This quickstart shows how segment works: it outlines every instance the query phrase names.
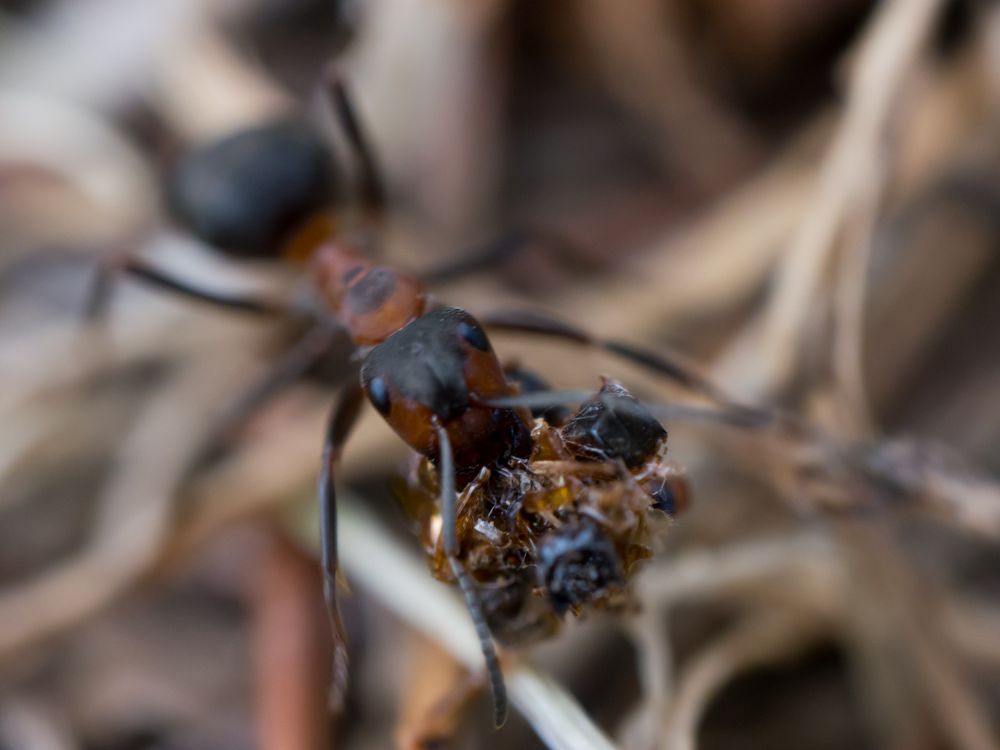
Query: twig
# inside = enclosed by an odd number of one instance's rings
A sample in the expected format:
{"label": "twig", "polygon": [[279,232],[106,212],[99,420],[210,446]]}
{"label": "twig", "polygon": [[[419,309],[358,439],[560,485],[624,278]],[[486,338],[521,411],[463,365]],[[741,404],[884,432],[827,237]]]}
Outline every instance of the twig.
{"label": "twig", "polygon": [[[765,363],[765,370],[755,388],[759,397],[773,394],[791,381],[800,355],[806,325],[811,321],[810,311],[820,297],[821,281],[843,230],[880,202],[887,176],[883,139],[905,83],[910,78],[942,0],[895,0],[880,6],[862,41],[852,71],[847,108],[822,169],[813,202],[803,218],[780,269],[776,288],[767,311],[762,352],[758,352],[757,362]],[[872,221],[856,223],[854,245],[862,248],[854,264],[865,265]]]}
{"label": "twig", "polygon": [[[875,427],[866,386],[864,367],[865,316],[869,266],[874,247],[874,234],[879,196],[871,194],[856,198],[858,204],[852,220],[845,229],[845,237],[833,293],[833,313],[834,317],[832,363],[836,392],[840,405],[838,412],[842,421],[839,427],[844,434],[858,436],[870,434]],[[877,189],[869,184],[868,193],[874,193]]]}
{"label": "twig", "polygon": [[943,612],[943,625],[952,641],[970,659],[979,664],[985,663],[1000,668],[1000,609],[982,603],[958,600],[950,602]]}
{"label": "twig", "polygon": [[649,605],[658,606],[693,597],[711,595],[719,591],[791,571],[802,573],[812,570],[835,571],[833,547],[823,535],[815,531],[799,531],[732,545],[728,548],[690,552],[669,561],[649,567],[643,574],[639,584],[640,598]]}
{"label": "twig", "polygon": [[[222,330],[218,316],[208,326],[196,310],[166,313],[161,309],[143,305],[131,305],[127,312],[127,324],[83,324],[78,321],[63,321],[39,328],[0,345],[0,365],[4,373],[4,387],[0,397],[0,415],[31,398],[39,398],[53,391],[73,386],[126,364],[153,358],[167,358],[199,350],[203,352],[214,350],[229,331],[242,337],[260,335],[261,326],[226,320],[226,330]],[[114,350],[109,352],[106,345],[110,335]]]}
{"label": "twig", "polygon": [[670,638],[669,617],[665,611],[667,607],[647,606],[627,624],[636,652],[636,663],[643,699],[633,715],[629,717],[620,735],[624,747],[644,750],[655,747],[661,719],[668,709],[674,687],[674,656]]}
{"label": "twig", "polygon": [[25,646],[51,635],[100,610],[130,586],[158,557],[169,530],[170,513],[183,476],[193,459],[211,422],[205,417],[224,398],[244,360],[232,354],[225,359],[199,358],[184,368],[156,394],[124,440],[114,462],[114,472],[103,491],[92,539],[82,551],[48,572],[0,592],[0,657],[9,656]]}
{"label": "twig", "polygon": [[[862,606],[849,609],[855,628],[868,641],[865,645],[889,664],[890,680],[906,684],[910,678],[923,695],[921,702],[948,740],[948,745],[971,750],[994,750],[997,746],[987,711],[954,657],[954,647],[941,632],[942,618],[926,617],[926,611],[939,603],[932,583],[915,571],[912,562],[903,555],[888,529],[855,522],[845,522],[836,526],[843,556],[850,561],[853,575],[851,590],[860,595],[855,601]],[[907,662],[893,664],[891,659],[896,650],[887,648],[890,643],[902,648],[907,657]]]}
{"label": "twig", "polygon": [[[386,607],[445,648],[469,669],[482,670],[482,655],[467,613],[455,595],[442,585],[433,581],[424,567],[392,540],[377,522],[359,509],[360,501],[345,492],[339,516],[340,559],[351,581],[364,589]],[[614,746],[568,693],[555,682],[523,663],[516,663],[505,672],[511,702],[526,718],[546,745],[553,750],[610,750]]]}
{"label": "twig", "polygon": [[705,710],[719,689],[739,673],[760,665],[792,658],[828,635],[828,628],[819,619],[801,614],[769,612],[749,615],[745,620],[704,649],[682,673],[673,705],[664,722],[665,747],[671,750],[695,750],[698,725]]}
{"label": "twig", "polygon": [[70,735],[66,728],[62,727],[51,711],[46,711],[42,705],[12,696],[6,696],[0,711],[0,742],[4,747],[17,748],[21,750],[75,750],[79,745]]}
{"label": "twig", "polygon": [[680,231],[673,229],[618,280],[602,279],[600,289],[586,288],[560,300],[560,309],[570,319],[580,321],[602,333],[644,338],[663,335],[664,327],[675,327],[697,316],[735,307],[763,284],[782,250],[782,244],[803,212],[814,171],[805,155],[812,152],[819,133],[827,128],[823,119],[807,129],[771,166],[721,200],[718,205]]}
{"label": "twig", "polygon": [[405,649],[410,655],[409,662],[400,682],[402,693],[400,697],[399,718],[395,736],[399,750],[424,750],[448,742],[455,733],[464,711],[470,701],[483,688],[483,681],[467,674],[449,653],[434,641],[420,633],[412,632],[407,639]]}
{"label": "twig", "polygon": [[253,602],[254,620],[255,692],[260,747],[266,750],[312,750],[329,746],[329,721],[325,697],[329,679],[329,633],[320,605],[321,582],[317,566],[305,553],[280,534],[268,528],[255,581]]}

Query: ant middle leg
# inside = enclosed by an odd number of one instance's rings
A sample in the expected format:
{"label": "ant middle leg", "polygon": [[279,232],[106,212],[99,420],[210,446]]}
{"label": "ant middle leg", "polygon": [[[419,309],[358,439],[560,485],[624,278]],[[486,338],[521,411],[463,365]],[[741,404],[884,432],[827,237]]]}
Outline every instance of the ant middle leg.
{"label": "ant middle leg", "polygon": [[333,663],[330,702],[335,711],[339,711],[345,698],[348,680],[348,658],[345,632],[339,609],[337,597],[337,519],[334,468],[346,441],[358,418],[363,401],[363,392],[357,377],[353,377],[345,386],[331,414],[325,439],[319,485],[321,559],[323,575],[324,593],[333,639]]}
{"label": "ant middle leg", "polygon": [[106,315],[117,275],[123,274],[185,298],[230,310],[255,314],[276,316],[286,314],[287,308],[273,302],[249,295],[231,294],[203,289],[155,268],[137,257],[128,255],[110,260],[103,260],[99,262],[84,305],[84,319],[95,321],[103,319]]}
{"label": "ant middle leg", "polygon": [[461,590],[478,638],[486,666],[493,700],[494,724],[498,729],[505,723],[508,709],[507,694],[500,663],[474,581],[457,556],[460,550],[457,535],[457,495],[455,485],[455,471],[452,448],[446,429],[439,424],[435,424],[439,447],[439,466],[442,527],[444,550],[454,575]]}
{"label": "ant middle leg", "polygon": [[323,319],[313,325],[255,382],[246,389],[229,408],[216,429],[216,442],[224,446],[244,424],[248,418],[273,399],[302,379],[304,375],[332,350],[340,327],[333,319]]}

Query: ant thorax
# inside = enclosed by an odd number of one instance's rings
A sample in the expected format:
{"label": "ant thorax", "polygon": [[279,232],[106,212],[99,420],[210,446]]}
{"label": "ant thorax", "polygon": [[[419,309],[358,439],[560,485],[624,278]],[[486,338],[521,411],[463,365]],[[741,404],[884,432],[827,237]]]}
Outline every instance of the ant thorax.
{"label": "ant thorax", "polygon": [[[609,384],[561,427],[538,418],[533,421],[531,457],[483,468],[462,490],[458,500],[457,529],[462,561],[481,591],[485,613],[495,638],[508,645],[536,640],[556,633],[566,612],[578,616],[597,610],[622,610],[630,605],[630,584],[639,562],[652,554],[656,539],[670,522],[656,494],[661,477],[674,472],[666,460],[666,432],[649,416],[658,433],[650,439],[651,426],[644,432],[632,422],[637,408],[649,415],[620,385]],[[442,544],[437,472],[433,463],[423,457],[414,460],[407,477],[396,482],[396,495],[415,524],[433,574],[441,581],[455,581]],[[620,456],[599,450],[610,429],[617,429],[620,449],[623,424],[640,437],[626,446],[630,465]],[[647,455],[637,456],[636,442],[644,445]]]}

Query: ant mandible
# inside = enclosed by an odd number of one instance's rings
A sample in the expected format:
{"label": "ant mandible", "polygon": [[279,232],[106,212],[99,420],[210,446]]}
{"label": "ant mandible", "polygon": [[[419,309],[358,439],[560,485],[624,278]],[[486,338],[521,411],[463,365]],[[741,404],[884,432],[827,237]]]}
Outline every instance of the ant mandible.
{"label": "ant mandible", "polygon": [[[376,262],[336,234],[330,156],[318,134],[302,124],[286,120],[244,130],[192,151],[183,159],[167,191],[174,214],[191,233],[233,258],[279,258],[303,264],[321,302],[316,327],[284,356],[244,403],[259,401],[304,374],[330,348],[333,321],[341,326],[364,358],[357,376],[343,388],[328,420],[319,483],[321,554],[325,595],[334,641],[333,696],[341,699],[347,683],[346,645],[337,600],[337,532],[334,469],[365,397],[410,447],[437,467],[442,548],[475,626],[489,677],[497,727],[506,720],[507,700],[501,668],[476,584],[463,565],[456,525],[456,497],[485,467],[502,469],[532,456],[533,441],[528,399],[504,370],[485,331],[486,327],[550,336],[601,349],[627,359],[721,404],[729,422],[753,423],[760,414],[734,404],[679,358],[643,351],[625,343],[594,337],[577,327],[542,314],[512,311],[477,319],[462,309],[432,306],[420,279]],[[333,71],[327,77],[329,99],[359,169],[361,203],[369,218],[383,211],[385,191],[371,150],[343,79]],[[213,294],[170,276],[133,257],[117,258],[113,268],[180,294],[231,309],[273,314],[288,311],[254,298]],[[658,422],[615,392],[586,405],[577,417],[637,425],[642,440],[655,435],[645,452],[649,453],[667,437]],[[653,493],[653,501],[666,505],[684,499],[682,486]],[[95,287],[90,311],[100,311],[107,291],[106,273]],[[592,423],[586,423],[604,456],[616,457]],[[627,432],[617,436],[619,452],[628,449],[635,436]],[[509,240],[503,241],[497,252],[508,252]]]}

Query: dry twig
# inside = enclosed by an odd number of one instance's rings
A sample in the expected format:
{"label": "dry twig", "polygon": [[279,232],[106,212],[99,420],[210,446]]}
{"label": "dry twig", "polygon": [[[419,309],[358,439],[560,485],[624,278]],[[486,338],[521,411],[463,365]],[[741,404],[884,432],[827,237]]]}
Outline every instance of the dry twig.
{"label": "dry twig", "polygon": [[[817,307],[824,274],[844,232],[848,231],[851,250],[843,283],[857,283],[859,273],[866,273],[874,218],[888,179],[887,129],[898,110],[900,93],[913,72],[942,1],[938,0],[897,0],[880,6],[859,47],[857,59],[853,61],[847,108],[822,169],[813,202],[801,221],[798,232],[787,251],[767,313],[762,349],[757,360],[765,366],[754,385],[757,397],[772,396],[788,384],[796,371],[808,324],[814,319],[809,312]],[[865,420],[859,354],[853,354],[841,368],[849,375],[848,393],[854,420]],[[862,300],[855,289],[844,293],[845,323],[848,341],[839,348],[858,348]]]}
{"label": "dry twig", "polygon": [[170,515],[182,481],[212,422],[205,418],[227,394],[233,377],[246,362],[237,355],[224,359],[197,359],[185,366],[156,394],[122,443],[114,462],[113,474],[105,485],[91,539],[82,550],[42,575],[0,592],[0,656],[10,656],[28,644],[51,635],[98,611],[126,590],[156,561],[169,531]]}
{"label": "dry twig", "polygon": [[664,747],[670,750],[693,750],[697,747],[696,736],[699,722],[710,702],[720,689],[736,675],[751,668],[792,658],[829,635],[829,629],[822,621],[810,616],[769,611],[750,615],[730,631],[705,648],[683,672],[679,680],[675,699],[663,724]]}

